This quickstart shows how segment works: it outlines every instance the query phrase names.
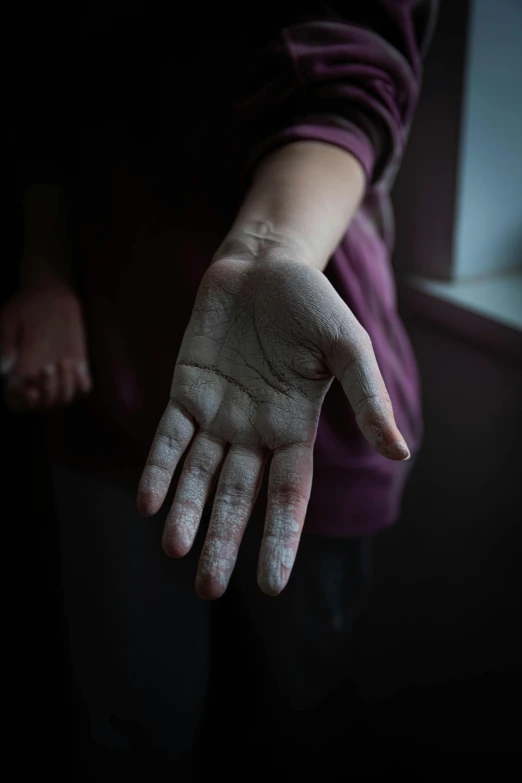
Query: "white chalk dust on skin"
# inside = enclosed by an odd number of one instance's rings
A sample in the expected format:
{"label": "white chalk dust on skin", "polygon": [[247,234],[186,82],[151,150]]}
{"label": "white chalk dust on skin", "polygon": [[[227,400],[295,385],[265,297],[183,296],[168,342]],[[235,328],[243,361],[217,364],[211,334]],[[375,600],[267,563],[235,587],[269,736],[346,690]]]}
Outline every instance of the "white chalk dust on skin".
{"label": "white chalk dust on skin", "polygon": [[279,592],[283,589],[287,582],[294,563],[299,543],[301,527],[292,513],[292,508],[271,507],[269,513],[269,529],[263,539],[259,564],[259,582],[270,592]]}

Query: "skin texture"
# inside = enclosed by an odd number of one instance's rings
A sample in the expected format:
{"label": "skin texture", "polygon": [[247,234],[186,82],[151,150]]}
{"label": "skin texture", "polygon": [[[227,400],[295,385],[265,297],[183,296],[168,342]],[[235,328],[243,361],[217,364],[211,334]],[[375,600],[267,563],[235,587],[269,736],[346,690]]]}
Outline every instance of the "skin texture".
{"label": "skin texture", "polygon": [[158,427],[138,489],[138,508],[143,515],[154,515],[161,507],[180,459],[185,455],[184,465],[164,530],[163,548],[171,557],[181,557],[191,549],[205,504],[215,488],[212,514],[196,577],[197,595],[210,601],[224,594],[235,564],[241,539],[247,524],[266,468],[270,469],[267,510],[257,576],[260,589],[269,596],[280,593],[288,581],[298,547],[311,490],[313,449],[322,402],[333,379],[338,378],[353,408],[360,429],[372,447],[388,459],[405,459],[409,454],[394,419],[391,405],[368,335],[324,275],[315,267],[295,259],[281,248],[249,252],[243,245],[237,254],[220,255],[204,274],[176,364],[168,405]]}

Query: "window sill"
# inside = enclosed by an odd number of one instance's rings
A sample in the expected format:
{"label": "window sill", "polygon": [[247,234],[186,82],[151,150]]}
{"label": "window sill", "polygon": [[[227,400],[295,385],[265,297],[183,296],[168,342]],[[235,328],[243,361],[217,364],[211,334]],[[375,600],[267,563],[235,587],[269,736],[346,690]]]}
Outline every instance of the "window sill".
{"label": "window sill", "polygon": [[522,270],[516,270],[509,273],[474,280],[442,282],[415,276],[408,277],[398,284],[398,299],[399,309],[405,316],[412,315],[433,321],[443,328],[481,347],[492,350],[518,364],[522,364]]}

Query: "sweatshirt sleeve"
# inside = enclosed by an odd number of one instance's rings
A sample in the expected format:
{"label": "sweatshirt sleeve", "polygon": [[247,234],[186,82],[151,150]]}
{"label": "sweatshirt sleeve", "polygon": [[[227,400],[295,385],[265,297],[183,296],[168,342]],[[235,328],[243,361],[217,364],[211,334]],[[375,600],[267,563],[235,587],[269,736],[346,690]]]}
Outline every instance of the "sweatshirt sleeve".
{"label": "sweatshirt sleeve", "polygon": [[307,9],[290,14],[259,49],[246,73],[241,92],[235,105],[235,117],[244,150],[243,183],[261,157],[280,145],[299,140],[316,140],[334,144],[348,151],[359,160],[366,174],[368,189],[382,182],[391,183],[400,165],[419,92],[423,60],[434,29],[438,7],[437,0],[349,0],[330,4],[309,4]]}

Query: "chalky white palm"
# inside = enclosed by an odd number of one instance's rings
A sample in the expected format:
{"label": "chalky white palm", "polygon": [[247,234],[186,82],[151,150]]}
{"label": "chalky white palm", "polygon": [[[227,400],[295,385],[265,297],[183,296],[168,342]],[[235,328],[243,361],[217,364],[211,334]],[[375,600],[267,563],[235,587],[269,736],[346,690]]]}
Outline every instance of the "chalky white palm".
{"label": "chalky white palm", "polygon": [[392,408],[368,335],[321,271],[298,261],[274,259],[252,261],[230,257],[215,261],[203,276],[174,371],[170,399],[158,427],[138,489],[138,507],[143,515],[154,515],[161,507],[180,459],[190,445],[164,529],[163,548],[172,557],[181,557],[191,549],[205,504],[215,489],[212,513],[197,572],[196,591],[202,598],[215,599],[224,594],[235,564],[242,536],[251,514],[266,466],[270,458],[267,510],[257,576],[261,591],[276,596],[287,584],[297,551],[312,486],[313,450],[322,403],[334,377],[340,381],[353,408],[359,427],[370,444],[387,459],[404,459],[409,455],[394,419]]}

